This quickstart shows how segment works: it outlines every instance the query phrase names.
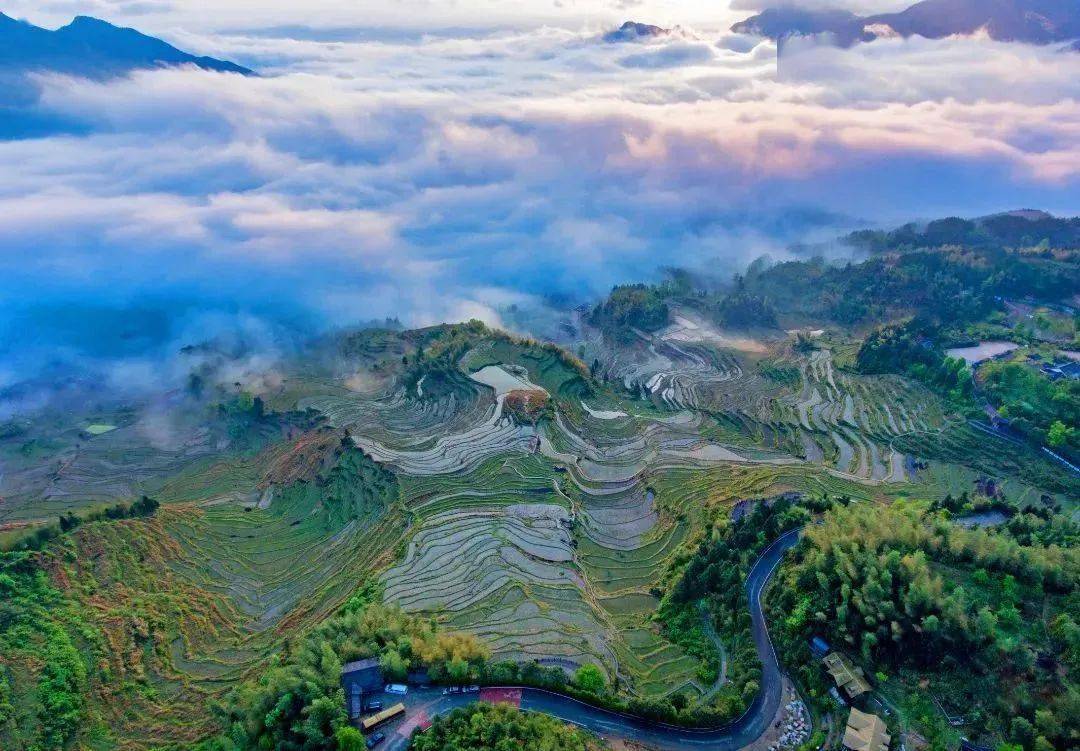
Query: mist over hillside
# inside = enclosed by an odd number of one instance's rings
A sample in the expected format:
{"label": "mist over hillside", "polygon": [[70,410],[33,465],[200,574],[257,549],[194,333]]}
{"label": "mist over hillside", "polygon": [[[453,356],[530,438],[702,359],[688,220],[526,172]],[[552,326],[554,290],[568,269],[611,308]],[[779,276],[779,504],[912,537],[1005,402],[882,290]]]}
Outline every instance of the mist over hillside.
{"label": "mist over hillside", "polygon": [[1076,0],[632,0],[6,0],[0,11],[0,751],[697,751],[1075,751],[1080,741],[1080,72]]}
{"label": "mist over hillside", "polygon": [[1073,3],[1051,0],[921,0],[898,12],[863,15],[835,7],[819,8],[812,4],[794,3],[767,8],[763,12],[733,26],[733,31],[761,35],[777,41],[791,36],[819,36],[825,41],[847,46],[860,42],[870,42],[880,38],[920,36],[931,39],[983,33],[993,40],[1045,45],[1075,41],[1080,37],[1080,10]]}
{"label": "mist over hillside", "polygon": [[[7,384],[50,364],[166,357],[205,324],[209,338],[247,316],[301,336],[363,320],[396,317],[409,326],[475,318],[520,328],[527,315],[592,302],[618,283],[660,279],[664,267],[706,268],[728,278],[762,254],[784,259],[792,247],[827,242],[852,230],[944,215],[978,216],[1022,204],[1075,214],[1077,61],[1048,49],[975,38],[889,40],[845,50],[790,46],[778,73],[775,43],[728,32],[738,8],[680,17],[642,6],[630,19],[586,5],[554,22],[538,7],[524,6],[516,24],[479,10],[449,21],[439,8],[430,9],[423,27],[394,25],[375,8],[366,27],[333,3],[317,4],[312,19],[277,9],[253,23],[226,5],[210,20],[182,2],[69,26],[70,11],[14,1],[3,26],[34,38],[116,39],[28,74],[25,55],[17,82],[0,93],[0,273],[0,341]],[[261,76],[245,76],[239,67],[203,61],[241,60]]]}

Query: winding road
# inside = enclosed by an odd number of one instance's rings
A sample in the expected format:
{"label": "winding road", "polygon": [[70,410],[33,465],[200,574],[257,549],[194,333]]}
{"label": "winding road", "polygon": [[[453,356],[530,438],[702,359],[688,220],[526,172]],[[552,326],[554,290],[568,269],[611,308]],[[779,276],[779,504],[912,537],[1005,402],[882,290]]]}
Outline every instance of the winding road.
{"label": "winding road", "polygon": [[[745,584],[751,611],[752,633],[762,666],[761,690],[744,715],[723,727],[712,729],[692,729],[655,722],[593,706],[563,695],[538,689],[512,687],[504,690],[520,693],[522,710],[542,712],[601,735],[635,740],[664,751],[680,751],[684,749],[714,749],[718,751],[734,751],[751,743],[764,733],[780,706],[783,687],[782,673],[766,626],[761,603],[761,593],[786,552],[797,543],[802,529],[795,529],[775,540],[755,561]],[[404,700],[407,708],[406,720],[392,732],[383,748],[394,751],[407,748],[412,730],[418,722],[447,712],[476,700],[476,694],[443,695],[440,688],[411,690]]]}

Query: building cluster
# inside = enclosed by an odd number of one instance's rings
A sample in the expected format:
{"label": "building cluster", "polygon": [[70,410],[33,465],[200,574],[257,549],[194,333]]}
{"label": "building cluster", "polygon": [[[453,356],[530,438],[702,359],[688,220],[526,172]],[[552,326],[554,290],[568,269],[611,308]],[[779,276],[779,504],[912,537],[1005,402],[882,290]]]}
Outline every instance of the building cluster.
{"label": "building cluster", "polygon": [[[871,688],[863,670],[854,664],[849,657],[839,652],[831,651],[827,643],[819,637],[814,637],[810,645],[812,652],[821,658],[825,669],[831,676],[835,684],[834,695],[850,705],[852,701],[870,692]],[[842,741],[844,747],[850,751],[888,751],[890,739],[885,722],[878,716],[851,706]]]}

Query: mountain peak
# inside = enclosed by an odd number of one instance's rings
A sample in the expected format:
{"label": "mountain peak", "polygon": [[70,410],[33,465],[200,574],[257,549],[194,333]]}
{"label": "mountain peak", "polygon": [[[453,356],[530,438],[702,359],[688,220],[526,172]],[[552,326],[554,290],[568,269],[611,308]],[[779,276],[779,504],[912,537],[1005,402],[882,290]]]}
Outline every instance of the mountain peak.
{"label": "mountain peak", "polygon": [[673,30],[654,25],[628,20],[619,27],[603,35],[604,41],[613,43],[634,41],[670,35]]}
{"label": "mountain peak", "polygon": [[164,41],[144,34],[134,29],[119,27],[104,20],[84,15],[77,16],[67,25],[52,31],[0,15],[0,69],[21,71],[47,70],[91,78],[105,78],[137,70],[166,66],[193,65],[207,70],[251,74],[250,70],[232,62],[196,56],[180,50]]}
{"label": "mountain peak", "polygon": [[91,16],[81,15],[76,15],[68,25],[68,27],[75,27],[84,26],[99,27],[120,28],[108,22]]}
{"label": "mountain peak", "polygon": [[936,39],[957,35],[969,35],[983,29],[995,40],[1023,42],[1042,45],[1080,39],[1080,4],[1051,0],[920,0],[901,12],[861,16],[846,11],[813,9],[794,5],[784,5],[770,8],[733,26],[732,31],[766,37],[779,41],[791,36],[828,35],[835,43],[846,46],[862,41],[867,42],[883,36],[922,37]]}

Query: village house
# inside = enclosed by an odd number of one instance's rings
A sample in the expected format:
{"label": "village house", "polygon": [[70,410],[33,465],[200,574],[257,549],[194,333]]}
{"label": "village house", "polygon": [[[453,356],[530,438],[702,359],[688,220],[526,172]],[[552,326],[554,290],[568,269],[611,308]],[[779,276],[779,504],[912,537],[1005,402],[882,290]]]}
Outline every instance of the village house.
{"label": "village house", "polygon": [[847,657],[837,651],[825,656],[824,663],[827,670],[833,678],[837,686],[848,699],[853,699],[869,691],[870,687],[861,668],[856,667]]}
{"label": "village house", "polygon": [[383,685],[383,679],[382,670],[378,659],[370,658],[347,663],[342,667],[341,678],[341,683],[346,699],[346,707],[349,719],[354,720],[364,712],[367,702],[376,694],[382,691]]}
{"label": "village house", "polygon": [[843,746],[850,751],[887,751],[890,740],[885,723],[876,715],[863,712],[853,707],[851,707],[843,739]]}

